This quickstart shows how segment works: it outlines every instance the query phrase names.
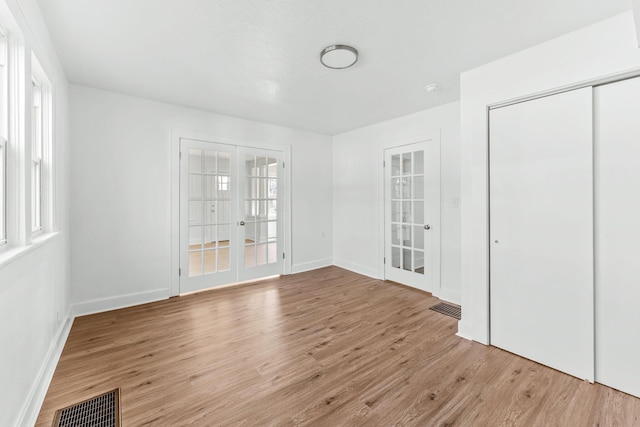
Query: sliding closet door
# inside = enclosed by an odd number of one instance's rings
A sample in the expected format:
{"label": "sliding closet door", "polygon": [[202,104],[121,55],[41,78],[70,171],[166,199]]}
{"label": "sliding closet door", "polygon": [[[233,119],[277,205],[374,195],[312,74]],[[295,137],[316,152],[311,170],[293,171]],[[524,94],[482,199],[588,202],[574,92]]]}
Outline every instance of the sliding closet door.
{"label": "sliding closet door", "polygon": [[592,100],[592,88],[585,88],[500,108],[490,111],[490,274],[491,344],[578,377],[594,381],[593,260]]}
{"label": "sliding closet door", "polygon": [[595,88],[596,146],[595,155],[596,227],[596,381],[640,397],[640,341],[637,336],[640,326],[640,98],[640,77]]}

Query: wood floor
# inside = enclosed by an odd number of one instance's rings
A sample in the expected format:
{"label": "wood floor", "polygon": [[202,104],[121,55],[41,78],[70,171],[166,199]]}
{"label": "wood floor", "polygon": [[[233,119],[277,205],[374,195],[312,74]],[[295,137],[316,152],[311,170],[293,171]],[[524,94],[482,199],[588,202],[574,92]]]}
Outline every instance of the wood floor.
{"label": "wood floor", "polygon": [[36,425],[51,426],[54,410],[120,386],[124,426],[312,425],[317,426],[629,426],[640,425],[640,400],[601,385],[590,384],[498,349],[455,337],[457,321],[428,309],[438,301],[430,295],[398,285],[368,278],[334,267],[279,278],[241,287],[220,289],[76,319]]}

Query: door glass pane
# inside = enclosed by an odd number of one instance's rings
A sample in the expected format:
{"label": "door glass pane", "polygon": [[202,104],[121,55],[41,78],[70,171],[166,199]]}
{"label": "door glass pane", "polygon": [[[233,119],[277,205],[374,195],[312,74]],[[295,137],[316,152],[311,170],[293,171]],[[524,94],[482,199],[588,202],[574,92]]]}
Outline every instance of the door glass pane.
{"label": "door glass pane", "polygon": [[408,201],[404,201],[406,202],[402,202],[402,210],[403,208],[402,217],[402,221],[406,223],[408,223],[412,222],[412,207],[411,209],[412,202]]}
{"label": "door glass pane", "polygon": [[391,176],[399,176],[400,174],[401,169],[400,164],[400,156],[401,155],[397,154],[392,156],[391,161]]}
{"label": "door glass pane", "polygon": [[217,158],[218,156],[218,172],[221,174],[229,174],[230,172],[230,158],[229,153],[221,152],[219,152]]}
{"label": "door glass pane", "polygon": [[263,265],[267,263],[267,245],[265,244],[258,244],[260,245],[256,245],[256,265],[258,266]]}
{"label": "door glass pane", "polygon": [[216,186],[217,178],[215,175],[204,175],[204,192],[203,196],[204,200],[215,200],[216,196],[217,184]]}
{"label": "door glass pane", "polygon": [[220,200],[229,200],[230,198],[231,182],[231,178],[226,175],[216,175],[217,186],[216,191],[217,189],[217,198]]}
{"label": "door glass pane", "polygon": [[423,226],[415,226],[413,227],[414,233],[414,247],[418,249],[424,249],[424,230]]}
{"label": "door glass pane", "polygon": [[400,245],[401,226],[396,224],[392,224],[391,227],[391,243],[395,245]]}
{"label": "door glass pane", "polygon": [[414,190],[414,198],[417,199],[424,199],[424,176],[415,176],[413,180]]}
{"label": "door glass pane", "polygon": [[230,244],[230,235],[229,226],[230,225],[227,224],[223,225],[219,225],[218,228],[217,242],[219,247],[228,247]]}
{"label": "door glass pane", "polygon": [[276,158],[269,158],[268,175],[270,177],[277,177],[278,175],[278,162]]}
{"label": "door glass pane", "polygon": [[266,157],[257,157],[259,176],[264,177],[268,176],[267,175],[268,158]]}
{"label": "door glass pane", "polygon": [[230,201],[219,201],[216,203],[217,207],[217,222],[221,224],[228,224],[230,221]]}
{"label": "door glass pane", "polygon": [[257,223],[256,224],[256,242],[263,243],[261,242],[266,242],[268,237],[267,234],[268,230],[268,226],[267,222],[259,222]]}
{"label": "door glass pane", "polygon": [[269,221],[268,224],[268,240],[271,242],[277,240],[277,222],[275,221]]}
{"label": "door glass pane", "polygon": [[402,220],[402,207],[401,202],[397,201],[392,201],[391,204],[391,218],[392,222],[401,222]]}
{"label": "door glass pane", "polygon": [[189,229],[189,250],[202,249],[202,226],[190,226]]}
{"label": "door glass pane", "polygon": [[216,171],[216,162],[217,158],[216,154],[218,154],[214,151],[208,150],[204,150],[204,173],[207,174],[214,174]]}
{"label": "door glass pane", "polygon": [[214,201],[205,201],[204,204],[204,216],[203,223],[206,224],[215,224],[217,215],[216,214],[216,202]]}
{"label": "door glass pane", "polygon": [[267,215],[270,220],[274,220],[277,219],[277,201],[275,200],[269,200],[267,203]]}
{"label": "door glass pane", "polygon": [[246,222],[245,226],[245,243],[255,243],[257,239],[256,236],[256,232],[255,223],[251,222]]}
{"label": "door glass pane", "polygon": [[216,255],[217,251],[215,249],[211,250],[206,250],[204,253],[204,274],[216,273],[217,269],[216,260]]}
{"label": "door glass pane", "polygon": [[402,178],[402,198],[405,199],[411,199],[412,197],[412,178],[410,177],[404,177],[406,178]]}
{"label": "door glass pane", "polygon": [[198,174],[190,174],[189,177],[188,187],[189,200],[202,200],[202,175]]}
{"label": "door glass pane", "polygon": [[267,182],[267,197],[271,199],[273,199],[277,198],[277,179],[268,179]]}
{"label": "door glass pane", "polygon": [[411,153],[403,153],[402,158],[402,174],[405,175],[410,175],[412,172],[412,167],[411,169],[412,164],[411,159]]}
{"label": "door glass pane", "polygon": [[407,248],[403,249],[403,269],[405,270],[412,271],[412,253],[411,249],[405,249]]}
{"label": "door glass pane", "polygon": [[189,252],[189,277],[200,276],[203,274],[202,251],[199,250],[194,252]]}
{"label": "door glass pane", "polygon": [[218,272],[227,271],[230,269],[229,256],[229,250],[231,250],[227,247],[228,248],[221,248],[217,250],[218,259],[217,260],[218,264],[217,266],[217,270]]}
{"label": "door glass pane", "polygon": [[402,228],[402,245],[407,247],[411,247],[412,245],[412,226],[403,225]]}
{"label": "door glass pane", "polygon": [[424,274],[424,252],[420,251],[415,251],[413,252],[414,256],[414,272],[421,274]]}
{"label": "door glass pane", "polygon": [[202,166],[201,153],[201,149],[188,149],[188,167],[189,173],[195,173],[200,174]]}
{"label": "door glass pane", "polygon": [[402,191],[401,184],[401,178],[392,178],[391,181],[391,198],[394,199],[401,199],[401,189]]}
{"label": "door glass pane", "polygon": [[245,176],[248,177],[252,177],[257,176],[257,172],[256,167],[255,158],[256,157],[247,155],[245,158]]}
{"label": "door glass pane", "polygon": [[413,222],[416,224],[424,224],[424,201],[417,201],[415,202],[414,203],[414,217]]}
{"label": "door glass pane", "polygon": [[254,267],[256,265],[255,256],[255,245],[251,244],[245,246],[245,267],[248,268]]}
{"label": "door glass pane", "polygon": [[203,245],[205,249],[214,248],[217,246],[217,238],[216,231],[217,231],[215,226],[205,226],[204,228],[203,226],[204,236],[204,245]]}
{"label": "door glass pane", "polygon": [[401,259],[400,261],[401,255],[400,248],[396,247],[392,247],[392,267],[395,268],[400,268],[400,267]]}
{"label": "door glass pane", "polygon": [[202,202],[198,201],[190,201],[188,211],[189,221],[189,225],[202,225]]}
{"label": "door glass pane", "polygon": [[413,153],[414,163],[414,169],[413,173],[416,175],[424,174],[424,151],[417,151]]}
{"label": "door glass pane", "polygon": [[269,243],[268,248],[268,263],[270,264],[277,263],[278,258],[277,257],[277,244],[275,243]]}

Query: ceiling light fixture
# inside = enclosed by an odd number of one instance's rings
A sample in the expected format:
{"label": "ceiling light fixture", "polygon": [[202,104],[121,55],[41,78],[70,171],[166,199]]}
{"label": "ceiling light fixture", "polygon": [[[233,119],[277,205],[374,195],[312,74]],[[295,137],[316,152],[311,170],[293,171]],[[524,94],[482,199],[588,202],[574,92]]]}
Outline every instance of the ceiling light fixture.
{"label": "ceiling light fixture", "polygon": [[342,69],[349,68],[357,62],[358,58],[358,51],[351,46],[338,44],[329,46],[322,50],[320,57],[322,64],[326,67],[334,69]]}
{"label": "ceiling light fixture", "polygon": [[439,90],[440,86],[438,83],[433,83],[425,86],[425,90],[430,93],[435,92],[438,90]]}

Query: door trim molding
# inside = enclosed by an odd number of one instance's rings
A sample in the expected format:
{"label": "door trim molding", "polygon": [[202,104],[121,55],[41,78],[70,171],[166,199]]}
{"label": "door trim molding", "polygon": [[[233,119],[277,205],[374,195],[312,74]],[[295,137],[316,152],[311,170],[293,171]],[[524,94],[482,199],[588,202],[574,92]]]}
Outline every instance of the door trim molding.
{"label": "door trim molding", "polygon": [[385,266],[384,262],[385,254],[385,227],[386,223],[385,218],[385,171],[383,165],[386,150],[416,143],[423,142],[427,143],[432,142],[437,143],[439,148],[439,157],[438,161],[440,169],[439,174],[439,196],[440,200],[439,213],[439,233],[438,252],[437,256],[439,267],[437,275],[434,275],[434,286],[432,294],[436,296],[440,295],[442,286],[441,281],[441,276],[442,264],[441,260],[442,244],[441,222],[442,212],[442,196],[441,185],[442,181],[441,158],[441,130],[430,132],[417,134],[413,136],[383,142],[379,145],[378,156],[378,181],[377,204],[378,208],[377,215],[377,222],[379,225],[378,244],[379,252],[378,277],[383,280],[385,279]]}
{"label": "door trim molding", "polygon": [[291,171],[291,145],[278,145],[264,144],[258,141],[250,141],[224,137],[211,132],[204,132],[171,127],[171,151],[170,155],[171,169],[171,266],[170,274],[171,280],[170,296],[176,296],[180,295],[180,278],[179,274],[180,262],[180,225],[179,221],[180,203],[180,139],[188,139],[250,148],[265,149],[283,152],[285,165],[283,178],[284,182],[284,202],[285,206],[283,218],[284,224],[284,233],[283,250],[287,255],[284,261],[282,275],[291,274],[292,268],[291,244],[292,238],[292,209],[291,202],[292,198]]}

